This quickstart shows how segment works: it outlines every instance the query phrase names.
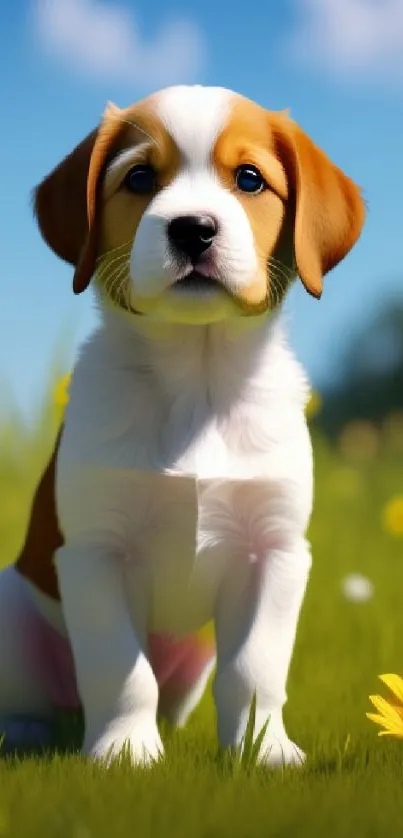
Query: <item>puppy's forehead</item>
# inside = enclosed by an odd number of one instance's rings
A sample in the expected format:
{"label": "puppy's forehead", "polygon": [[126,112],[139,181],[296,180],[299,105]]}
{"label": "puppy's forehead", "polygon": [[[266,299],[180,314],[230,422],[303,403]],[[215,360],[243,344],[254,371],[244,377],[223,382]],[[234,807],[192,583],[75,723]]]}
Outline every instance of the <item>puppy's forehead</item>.
{"label": "puppy's forehead", "polygon": [[189,87],[181,86],[166,89],[158,94],[155,99],[156,114],[175,143],[182,156],[189,161],[196,162],[203,162],[210,157],[215,143],[218,137],[228,123],[236,96],[232,91],[217,87],[203,87],[199,86]]}
{"label": "puppy's forehead", "polygon": [[258,104],[226,88],[194,86],[174,86],[156,93],[120,112],[117,117],[129,126],[122,134],[116,150],[120,152],[135,145],[148,142],[158,149],[164,160],[171,160],[177,166],[180,159],[193,166],[205,166],[214,159],[216,165],[232,163],[253,146],[269,149],[271,144],[269,112]]}

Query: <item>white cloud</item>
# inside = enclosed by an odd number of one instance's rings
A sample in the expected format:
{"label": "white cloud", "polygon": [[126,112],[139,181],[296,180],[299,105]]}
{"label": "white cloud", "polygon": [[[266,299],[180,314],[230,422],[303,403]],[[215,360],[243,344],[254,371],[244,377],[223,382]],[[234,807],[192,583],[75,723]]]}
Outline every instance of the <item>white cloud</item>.
{"label": "white cloud", "polygon": [[364,77],[378,80],[403,81],[403,0],[294,0],[298,21],[294,32],[288,40],[287,49],[298,61],[327,70],[335,74],[346,76],[352,81]]}
{"label": "white cloud", "polygon": [[39,43],[49,54],[63,61],[76,71],[99,79],[157,87],[177,82],[185,82],[196,78],[203,64],[204,46],[202,35],[194,23],[183,20],[173,20],[161,26],[156,25],[156,34],[147,42],[142,38],[137,22],[129,9],[110,0],[106,2],[99,0],[35,0],[34,11],[34,26]]}

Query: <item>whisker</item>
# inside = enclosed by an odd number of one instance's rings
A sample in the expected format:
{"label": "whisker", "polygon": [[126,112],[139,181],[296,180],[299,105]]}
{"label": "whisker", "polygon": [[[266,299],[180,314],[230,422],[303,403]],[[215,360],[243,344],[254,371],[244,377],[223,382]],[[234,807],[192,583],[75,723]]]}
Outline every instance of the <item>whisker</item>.
{"label": "whisker", "polygon": [[122,256],[121,258],[116,258],[113,262],[105,266],[102,271],[97,271],[96,276],[97,280],[102,282],[107,289],[113,282],[116,275],[122,269],[126,269],[126,264]]}
{"label": "whisker", "polygon": [[272,296],[272,300],[274,307],[277,307],[280,303],[284,294],[285,290],[284,286],[280,283],[276,277],[274,277],[274,281],[272,287],[273,292]]}
{"label": "whisker", "polygon": [[122,277],[128,275],[127,266],[128,265],[122,264],[115,269],[107,279],[105,283],[105,290],[110,296],[114,293],[117,286]]}
{"label": "whisker", "polygon": [[269,298],[271,307],[276,307],[278,299],[278,295],[277,282],[275,277],[274,276],[270,276],[269,293]]}
{"label": "whisker", "polygon": [[96,272],[98,279],[103,279],[106,273],[116,266],[121,265],[124,260],[129,261],[127,252],[114,257],[112,260],[109,260],[102,264],[97,268]]}
{"label": "whisker", "polygon": [[131,304],[130,299],[130,290],[129,273],[125,270],[123,265],[114,275],[111,282],[107,288],[105,289],[110,301],[130,312],[136,313]]}
{"label": "whisker", "polygon": [[281,260],[280,260],[273,255],[269,257],[269,261],[273,264],[275,264],[278,266],[287,270],[290,270],[290,268],[284,264],[285,263]]}
{"label": "whisker", "polygon": [[286,281],[290,281],[294,278],[295,274],[294,270],[288,266],[281,263],[273,263],[269,257],[268,266],[270,270],[278,276],[282,278]]}
{"label": "whisker", "polygon": [[128,281],[128,275],[122,275],[121,280],[116,290],[116,297],[117,303],[127,310],[132,312],[132,308],[130,302],[130,284]]}
{"label": "whisker", "polygon": [[110,255],[117,252],[123,250],[121,249],[131,247],[132,242],[130,239],[118,246],[109,250],[97,257],[96,263],[99,263]]}
{"label": "whisker", "polygon": [[122,294],[124,307],[129,311],[133,311],[130,300],[130,284],[126,279],[123,284],[119,289],[119,294]]}
{"label": "whisker", "polygon": [[290,283],[289,279],[285,276],[279,274],[274,271],[269,272],[270,283],[279,295],[284,295]]}
{"label": "whisker", "polygon": [[268,257],[268,262],[269,266],[278,271],[282,275],[289,277],[293,276],[294,272],[293,269],[274,257]]}
{"label": "whisker", "polygon": [[288,287],[295,276],[295,271],[273,256],[267,260],[267,264],[269,275],[269,295],[272,307],[276,308],[282,301],[288,288]]}
{"label": "whisker", "polygon": [[285,282],[289,281],[290,277],[290,273],[285,270],[281,270],[278,266],[274,266],[269,264],[270,274],[271,275],[276,278],[279,282],[281,282],[285,281]]}
{"label": "whisker", "polygon": [[154,138],[138,125],[132,121],[126,119],[122,117],[118,114],[109,114],[107,118],[112,118],[116,119],[133,127],[149,139],[151,143],[153,143],[159,149],[160,145],[155,138]]}

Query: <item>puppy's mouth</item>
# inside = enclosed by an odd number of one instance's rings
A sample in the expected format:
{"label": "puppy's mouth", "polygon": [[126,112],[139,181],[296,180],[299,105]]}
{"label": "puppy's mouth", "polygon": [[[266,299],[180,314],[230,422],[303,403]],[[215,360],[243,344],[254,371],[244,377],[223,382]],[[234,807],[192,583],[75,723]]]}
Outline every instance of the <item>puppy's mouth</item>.
{"label": "puppy's mouth", "polygon": [[222,284],[219,280],[212,276],[207,276],[195,270],[193,270],[177,280],[172,287],[173,290],[179,293],[207,294],[224,289]]}

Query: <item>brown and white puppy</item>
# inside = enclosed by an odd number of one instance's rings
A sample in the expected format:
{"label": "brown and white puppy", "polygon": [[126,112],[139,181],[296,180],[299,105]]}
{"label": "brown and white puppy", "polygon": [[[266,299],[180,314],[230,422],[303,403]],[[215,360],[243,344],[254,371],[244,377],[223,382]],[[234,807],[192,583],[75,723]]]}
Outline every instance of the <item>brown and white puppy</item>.
{"label": "brown and white puppy", "polygon": [[118,753],[127,741],[134,763],[157,758],[163,749],[157,726],[157,707],[177,724],[183,724],[201,696],[215,660],[215,650],[197,634],[208,621],[214,620],[216,639],[215,697],[221,746],[241,744],[252,695],[257,695],[256,731],[271,717],[260,751],[260,760],[270,764],[300,762],[304,755],[288,738],[282,719],[288,669],[311,560],[305,534],[312,507],[312,453],[304,412],[309,388],[303,371],[286,344],[278,307],[297,274],[310,294],[321,297],[323,276],[344,258],[359,237],[365,212],[359,190],[285,113],[271,112],[225,89],[175,86],[123,110],[109,105],[99,126],[37,187],[35,211],[44,238],[58,256],[74,265],[74,291],[79,294],[93,281],[102,323],[82,349],[74,374],[65,422],[53,456],[36,493],[26,543],[15,566],[0,576],[0,714],[50,715],[56,705],[83,706],[86,725],[84,751],[98,757]]}

